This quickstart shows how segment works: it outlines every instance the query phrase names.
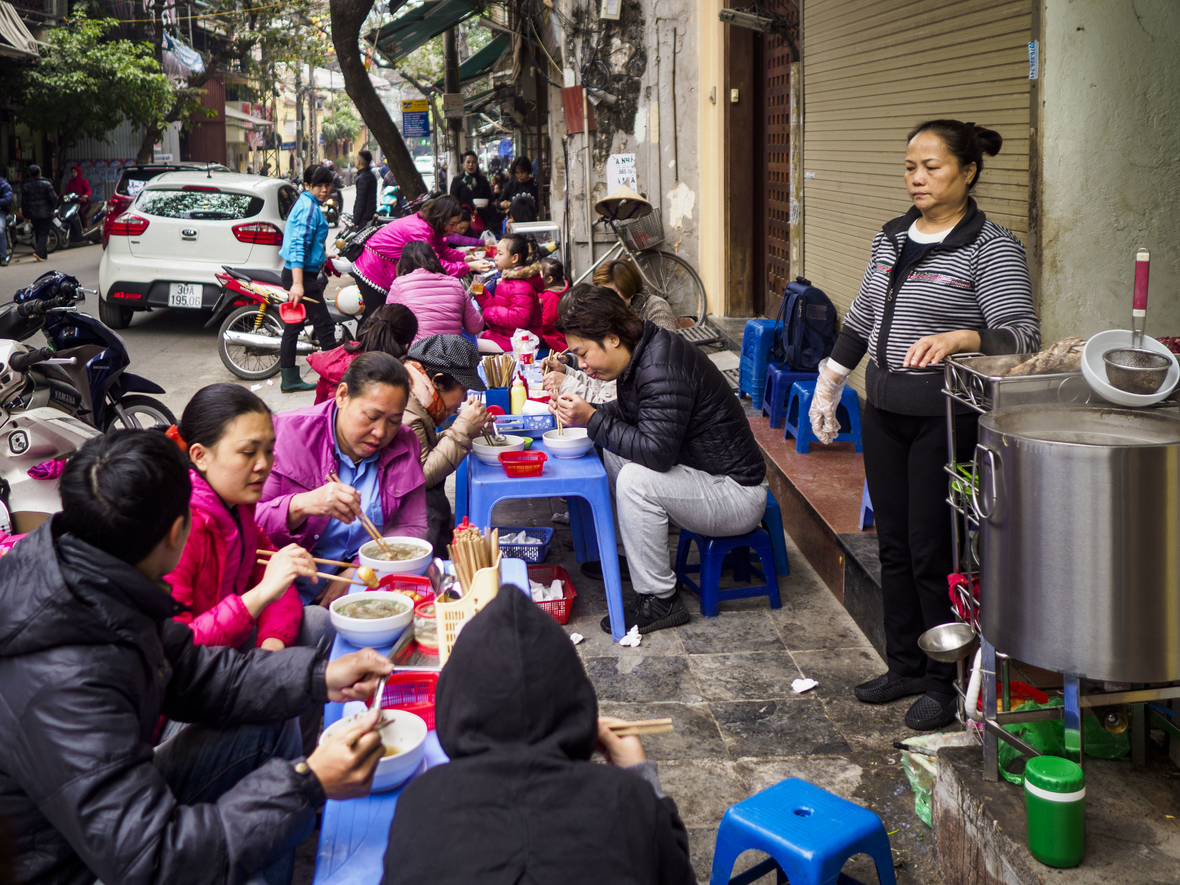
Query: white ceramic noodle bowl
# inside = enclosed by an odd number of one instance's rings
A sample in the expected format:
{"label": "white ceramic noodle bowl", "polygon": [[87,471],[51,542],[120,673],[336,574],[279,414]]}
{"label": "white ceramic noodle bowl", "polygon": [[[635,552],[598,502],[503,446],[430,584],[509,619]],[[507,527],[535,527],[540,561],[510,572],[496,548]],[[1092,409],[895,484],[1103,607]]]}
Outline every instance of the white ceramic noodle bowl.
{"label": "white ceramic noodle bowl", "polygon": [[523,436],[512,435],[503,436],[509,443],[499,446],[490,446],[480,438],[472,441],[474,455],[481,462],[490,466],[499,467],[498,455],[503,452],[523,451],[526,440]]}
{"label": "white ceramic noodle bowl", "polygon": [[411,537],[400,537],[396,536],[383,539],[391,545],[411,545],[420,551],[418,555],[406,560],[392,561],[376,558],[377,544],[374,540],[361,546],[359,553],[360,564],[373,570],[379,577],[394,574],[419,575],[424,574],[428,568],[433,554],[431,545],[426,541]]}
{"label": "white ceramic noodle bowl", "polygon": [[1166,398],[1180,382],[1180,365],[1173,354],[1162,344],[1153,338],[1144,336],[1142,345],[1143,349],[1169,357],[1172,361],[1163,385],[1156,393],[1148,395],[1131,393],[1118,389],[1109,383],[1103,358],[1105,353],[1113,349],[1131,347],[1132,334],[1131,330],[1109,330],[1092,336],[1088,339],[1083,351],[1082,364],[1083,375],[1093,390],[1105,400],[1122,406],[1139,407],[1155,404]]}
{"label": "white ceramic noodle bowl", "polygon": [[[378,763],[371,788],[373,792],[389,791],[399,786],[412,776],[419,766],[424,754],[424,744],[428,731],[425,721],[414,713],[402,710],[391,709],[382,711],[381,739],[384,744],[399,750],[395,755],[383,757]],[[360,713],[340,720],[328,727],[321,736],[319,743],[323,744],[331,735],[338,733],[351,725],[356,718],[368,713]]]}
{"label": "white ceramic noodle bowl", "polygon": [[544,443],[548,452],[556,458],[569,459],[583,457],[593,448],[593,440],[588,437],[586,428],[565,428],[561,434],[556,430],[547,431],[543,436]]}
{"label": "white ceramic noodle bowl", "polygon": [[[331,624],[342,638],[358,648],[387,646],[393,644],[413,620],[414,601],[403,594],[392,591],[372,590],[342,596],[332,602],[329,608]],[[341,606],[363,599],[382,599],[397,602],[401,608],[398,614],[383,618],[352,618],[340,613]]]}

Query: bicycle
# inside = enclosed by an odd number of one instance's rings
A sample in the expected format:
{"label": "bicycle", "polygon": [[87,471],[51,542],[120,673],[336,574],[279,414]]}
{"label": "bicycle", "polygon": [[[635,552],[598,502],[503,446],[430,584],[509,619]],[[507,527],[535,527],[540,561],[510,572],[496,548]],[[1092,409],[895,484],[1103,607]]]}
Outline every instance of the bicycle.
{"label": "bicycle", "polygon": [[[644,201],[649,210],[644,213],[642,205],[632,219],[618,219],[607,204],[610,198],[599,202],[596,209],[602,217],[601,222],[612,230],[619,241],[574,281],[574,286],[586,281],[601,264],[624,255],[635,264],[648,291],[667,299],[681,327],[704,324],[706,308],[706,294],[704,285],[696,271],[688,261],[674,254],[654,248],[665,239],[661,210]],[[683,322],[692,319],[692,324]]]}

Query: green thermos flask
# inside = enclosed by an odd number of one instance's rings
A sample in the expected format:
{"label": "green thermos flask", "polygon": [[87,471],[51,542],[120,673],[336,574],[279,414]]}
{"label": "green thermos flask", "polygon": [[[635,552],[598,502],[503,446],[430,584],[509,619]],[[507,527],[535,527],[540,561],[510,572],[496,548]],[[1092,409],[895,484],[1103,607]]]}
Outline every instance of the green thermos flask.
{"label": "green thermos flask", "polygon": [[1062,868],[1074,867],[1082,861],[1084,849],[1085,803],[1084,772],[1078,764],[1069,760],[1052,756],[1039,756],[1028,760],[1024,774],[1025,799],[1027,818],[1027,838],[1030,851],[1037,860],[1047,865]]}

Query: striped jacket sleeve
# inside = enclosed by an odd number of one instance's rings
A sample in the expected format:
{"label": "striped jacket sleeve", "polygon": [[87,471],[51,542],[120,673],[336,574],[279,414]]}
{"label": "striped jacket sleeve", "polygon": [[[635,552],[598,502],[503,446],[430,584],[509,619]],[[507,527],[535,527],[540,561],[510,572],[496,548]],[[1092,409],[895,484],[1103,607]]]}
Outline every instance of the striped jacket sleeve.
{"label": "striped jacket sleeve", "polygon": [[987,327],[979,332],[982,352],[990,355],[1037,352],[1040,347],[1040,327],[1032,303],[1031,285],[1023,245],[1013,237],[997,236],[980,245],[976,253],[973,267],[977,299]]}

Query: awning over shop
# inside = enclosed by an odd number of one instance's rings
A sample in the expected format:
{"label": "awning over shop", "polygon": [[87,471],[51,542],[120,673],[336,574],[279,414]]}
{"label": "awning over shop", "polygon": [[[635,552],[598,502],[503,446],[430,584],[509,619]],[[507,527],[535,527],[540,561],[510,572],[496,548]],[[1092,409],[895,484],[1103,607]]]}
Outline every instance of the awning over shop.
{"label": "awning over shop", "polygon": [[[257,129],[272,126],[272,122],[261,118],[250,115],[227,105],[224,110],[227,124],[232,125],[236,125],[242,128]],[[246,127],[242,124],[251,124]]]}
{"label": "awning over shop", "polygon": [[[510,34],[499,34],[484,47],[460,65],[459,70],[460,83],[463,84],[480,77],[492,70],[511,44]],[[441,91],[444,87],[444,80],[440,79],[435,85]]]}
{"label": "awning over shop", "polygon": [[376,30],[373,40],[374,48],[388,59],[390,64],[394,64],[435,37],[482,10],[482,0],[429,0],[405,12],[393,21]]}
{"label": "awning over shop", "polygon": [[0,0],[0,56],[24,59],[39,59],[38,45],[12,5]]}

